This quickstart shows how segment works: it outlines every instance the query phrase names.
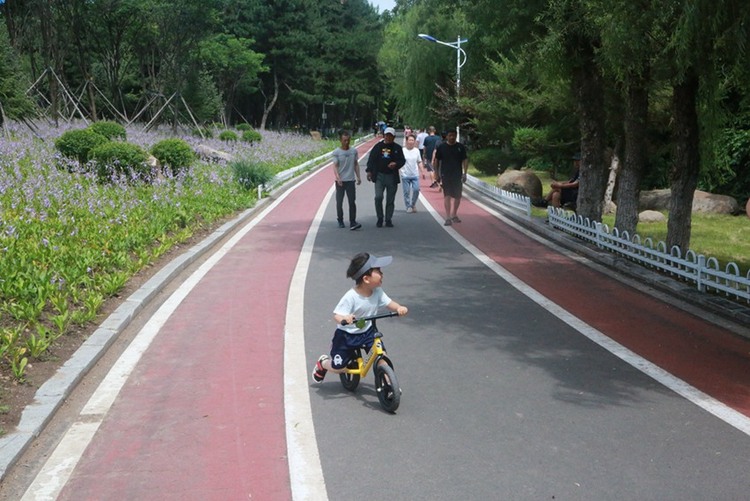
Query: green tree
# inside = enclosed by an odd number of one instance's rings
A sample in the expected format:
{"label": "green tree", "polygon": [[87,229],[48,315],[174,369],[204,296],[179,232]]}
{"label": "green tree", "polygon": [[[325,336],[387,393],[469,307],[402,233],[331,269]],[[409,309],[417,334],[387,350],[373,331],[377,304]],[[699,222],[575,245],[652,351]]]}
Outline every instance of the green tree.
{"label": "green tree", "polygon": [[262,65],[263,55],[252,51],[253,40],[225,34],[218,34],[202,42],[199,54],[207,71],[211,74],[224,99],[225,115],[228,119],[232,116],[238,92],[251,94],[257,90],[256,86],[259,74],[267,69]]}

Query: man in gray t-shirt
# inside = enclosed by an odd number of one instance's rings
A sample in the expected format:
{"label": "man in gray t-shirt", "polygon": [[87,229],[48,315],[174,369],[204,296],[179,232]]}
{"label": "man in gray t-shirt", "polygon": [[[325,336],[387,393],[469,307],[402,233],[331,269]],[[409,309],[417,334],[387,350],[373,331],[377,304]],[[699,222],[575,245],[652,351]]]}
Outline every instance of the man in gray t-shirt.
{"label": "man in gray t-shirt", "polygon": [[350,230],[358,230],[362,225],[356,222],[356,191],[355,182],[358,186],[361,182],[357,149],[350,147],[351,133],[347,131],[341,131],[339,135],[341,146],[333,152],[333,170],[335,178],[336,198],[336,206],[338,225],[341,229],[345,227],[343,216],[343,200],[345,193],[347,198],[349,209],[349,214]]}

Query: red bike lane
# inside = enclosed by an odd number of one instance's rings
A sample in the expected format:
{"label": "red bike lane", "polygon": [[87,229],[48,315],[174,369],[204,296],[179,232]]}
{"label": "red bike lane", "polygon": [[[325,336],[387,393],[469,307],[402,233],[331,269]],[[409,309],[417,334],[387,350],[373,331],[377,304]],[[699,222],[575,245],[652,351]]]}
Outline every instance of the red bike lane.
{"label": "red bike lane", "polygon": [[[497,263],[541,294],[599,331],[652,363],[746,416],[750,416],[750,340],[738,336],[700,317],[700,312],[692,314],[656,299],[651,295],[612,279],[603,277],[601,273],[512,228],[464,197],[459,212],[462,222],[454,224],[452,228]],[[443,214],[443,195],[435,189],[423,187],[422,193],[439,213]]]}
{"label": "red bike lane", "polygon": [[[325,169],[300,185],[243,237],[205,275],[171,315],[137,365],[61,493],[59,499],[81,500],[126,499],[291,499],[283,406],[283,354],[285,314],[291,277],[313,218],[333,180]],[[358,148],[363,153],[373,144],[372,140]]]}

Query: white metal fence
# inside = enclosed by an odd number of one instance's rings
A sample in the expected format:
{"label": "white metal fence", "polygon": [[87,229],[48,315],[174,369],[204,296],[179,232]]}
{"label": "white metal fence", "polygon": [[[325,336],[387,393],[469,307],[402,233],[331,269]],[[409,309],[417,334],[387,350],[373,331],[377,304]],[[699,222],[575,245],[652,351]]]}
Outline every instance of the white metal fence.
{"label": "white metal fence", "polygon": [[467,175],[466,184],[472,188],[488,196],[501,204],[508,206],[525,214],[531,217],[531,201],[529,197],[524,195],[500,189],[499,187],[491,185],[471,175]]}
{"label": "white metal fence", "polygon": [[620,234],[617,228],[610,229],[606,224],[589,220],[568,211],[550,207],[547,212],[550,226],[561,230],[593,243],[599,247],[623,256],[646,267],[658,270],[692,283],[696,284],[698,290],[702,292],[713,290],[750,303],[750,271],[743,277],[737,263],[729,262],[723,271],[717,259],[713,257],[707,257],[689,250],[683,256],[678,246],[668,250],[665,242],[660,241],[655,244],[651,238],[642,239],[637,233],[630,237],[626,231]]}
{"label": "white metal fence", "polygon": [[[548,221],[551,228],[555,228],[595,244],[601,248],[625,257],[646,267],[663,272],[688,282],[695,283],[698,290],[704,292],[713,290],[737,299],[743,299],[750,304],[750,270],[743,277],[737,264],[730,261],[722,271],[717,258],[707,257],[689,250],[683,256],[678,246],[668,250],[666,243],[662,241],[656,243],[650,238],[642,239],[637,233],[630,237],[626,231],[621,235],[616,227],[611,229],[603,223],[590,221],[569,211],[548,207]],[[500,203],[531,216],[531,202],[529,197],[506,191],[486,183],[472,176],[467,176],[467,185]]]}

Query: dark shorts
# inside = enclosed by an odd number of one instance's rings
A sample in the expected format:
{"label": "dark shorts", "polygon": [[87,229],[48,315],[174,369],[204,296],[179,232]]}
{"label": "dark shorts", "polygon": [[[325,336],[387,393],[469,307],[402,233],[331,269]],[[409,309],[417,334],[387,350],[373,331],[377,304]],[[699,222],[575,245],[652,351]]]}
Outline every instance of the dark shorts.
{"label": "dark shorts", "polygon": [[463,185],[461,177],[455,178],[451,177],[442,178],[442,186],[444,195],[453,198],[462,198],[462,189]]}
{"label": "dark shorts", "polygon": [[561,204],[572,203],[576,203],[578,193],[578,189],[567,189],[563,188],[565,189],[561,189]]}
{"label": "dark shorts", "polygon": [[361,348],[366,351],[370,349],[374,341],[376,332],[373,326],[367,332],[359,334],[351,334],[341,329],[336,329],[332,340],[332,344],[330,353],[332,368],[339,369],[345,368],[349,361],[357,357],[357,349]]}

